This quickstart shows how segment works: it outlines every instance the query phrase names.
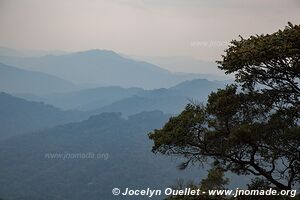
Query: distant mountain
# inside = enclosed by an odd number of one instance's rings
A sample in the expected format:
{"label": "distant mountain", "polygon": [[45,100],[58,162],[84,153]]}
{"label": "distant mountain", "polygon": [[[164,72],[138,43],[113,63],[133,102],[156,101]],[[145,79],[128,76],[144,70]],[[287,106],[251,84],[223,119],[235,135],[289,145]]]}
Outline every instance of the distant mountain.
{"label": "distant mountain", "polygon": [[28,132],[32,131],[36,131],[42,129],[52,127],[56,125],[62,124],[70,122],[79,121],[87,118],[88,114],[82,112],[76,111],[62,111],[59,109],[49,105],[42,103],[26,101],[26,100],[12,96],[8,94],[2,92],[0,95],[0,140]]}
{"label": "distant mountain", "polygon": [[55,56],[50,55],[41,57],[14,57],[0,56],[0,62],[8,64],[23,67],[29,69],[43,72],[54,75],[78,84],[84,84],[82,85],[91,84],[101,86],[139,87],[151,89],[155,88],[168,87],[179,83],[183,81],[203,77],[201,74],[172,73],[169,71],[152,64],[123,57],[114,52],[105,50],[90,50],[87,51]]}
{"label": "distant mountain", "polygon": [[203,97],[203,95],[208,94],[214,90],[220,87],[224,87],[227,84],[231,82],[227,81],[210,81],[206,79],[192,79],[194,80],[190,80],[182,82],[168,89],[179,94],[190,97],[195,98],[199,97]]}
{"label": "distant mountain", "polygon": [[42,101],[48,104],[50,104],[63,109],[91,110],[98,109],[104,106],[109,105],[112,103],[120,100],[134,95],[144,90],[140,88],[124,88],[116,86],[111,86],[109,87],[101,87],[81,90],[73,92],[63,93],[55,93],[46,95],[42,95],[38,96],[33,94],[25,94],[23,93],[19,94],[15,94],[16,96],[30,100],[38,101]]}
{"label": "distant mountain", "polygon": [[177,113],[184,108],[185,105],[191,101],[200,102],[205,102],[209,93],[219,88],[224,87],[227,82],[219,81],[209,81],[205,79],[195,79],[190,81],[185,81],[167,89],[164,88],[151,90],[144,90],[140,88],[105,87],[86,89],[74,92],[66,93],[58,93],[47,95],[43,95],[39,96],[31,94],[15,94],[16,96],[30,100],[37,101],[42,101],[60,108],[63,109],[74,109],[86,111],[90,111],[95,114],[106,112],[121,112],[125,115],[132,115],[143,111],[160,110],[166,113]]}
{"label": "distant mountain", "polygon": [[176,114],[183,110],[186,104],[193,102],[198,103],[205,102],[209,94],[216,89],[221,88],[225,86],[225,82],[214,81],[210,81],[203,79],[195,79],[197,80],[186,81],[168,89],[164,89],[146,90],[140,92],[135,95],[115,102],[109,105],[103,107],[95,111],[96,113],[107,112],[120,112],[125,115],[130,115],[138,113],[143,111],[160,110],[165,113],[169,113]]}
{"label": "distant mountain", "polygon": [[[124,199],[149,199],[148,197],[138,196],[113,196],[111,190],[115,187],[120,188],[123,192],[126,187],[138,189],[150,188],[163,190],[167,187],[174,185],[179,178],[198,181],[206,175],[206,171],[190,168],[185,171],[177,171],[178,162],[172,161],[167,157],[163,157],[151,153],[152,142],[147,138],[147,133],[155,128],[160,128],[169,117],[158,111],[144,112],[130,117],[126,120],[117,113],[106,113],[92,117],[83,122],[64,125],[35,133],[23,135],[0,142],[0,157],[1,163],[0,178],[0,196],[6,199],[15,199],[32,200],[65,199],[80,200],[85,199],[94,200],[103,199],[107,200]],[[94,154],[96,157],[73,157],[77,154],[83,155]],[[163,199],[162,195],[150,199]],[[65,158],[55,156],[70,156]]]}
{"label": "distant mountain", "polygon": [[207,61],[196,59],[195,58],[186,56],[187,57],[181,56],[146,56],[127,56],[138,60],[142,60],[163,67],[163,68],[173,72],[183,72],[183,71],[187,73],[199,73],[203,75],[204,76],[199,78],[205,78],[209,80],[224,80],[229,79],[230,76],[225,76],[223,72],[217,67],[218,65],[213,61]]}
{"label": "distant mountain", "polygon": [[57,92],[63,92],[75,90],[77,87],[72,83],[48,74],[21,69],[0,63],[0,91],[11,93],[30,93],[41,94]]}

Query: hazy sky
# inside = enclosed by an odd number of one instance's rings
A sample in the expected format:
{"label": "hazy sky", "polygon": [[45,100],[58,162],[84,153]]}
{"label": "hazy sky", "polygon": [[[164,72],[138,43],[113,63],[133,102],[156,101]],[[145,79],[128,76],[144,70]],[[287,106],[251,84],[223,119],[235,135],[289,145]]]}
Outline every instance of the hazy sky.
{"label": "hazy sky", "polygon": [[284,27],[289,20],[295,24],[300,24],[300,0],[294,0],[46,0],[0,0],[0,46],[19,48],[74,51],[99,48],[112,50],[129,55],[152,56],[191,56],[205,60],[214,60],[219,58],[225,48],[228,41],[237,37],[239,34],[246,37],[252,34],[270,33]]}

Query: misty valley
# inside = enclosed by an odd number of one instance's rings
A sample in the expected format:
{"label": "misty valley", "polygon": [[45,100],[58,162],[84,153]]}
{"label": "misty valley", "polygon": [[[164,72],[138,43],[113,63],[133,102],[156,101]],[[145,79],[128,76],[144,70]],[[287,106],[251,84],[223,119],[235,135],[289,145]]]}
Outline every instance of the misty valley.
{"label": "misty valley", "polygon": [[0,200],[184,200],[300,200],[300,2],[296,0],[253,0],[249,1],[233,0],[222,1],[198,0],[4,0],[0,1]]}
{"label": "misty valley", "polygon": [[[1,57],[0,61],[6,64],[0,64],[0,86],[2,91],[0,95],[0,137],[1,181],[0,196],[6,199],[97,199],[101,196],[105,199],[116,199],[111,193],[112,186],[122,188],[129,187],[153,187],[159,189],[173,186],[178,180],[199,181],[207,174],[207,169],[197,166],[185,171],[179,171],[177,167],[181,160],[156,155],[151,152],[152,143],[148,138],[148,133],[157,128],[161,128],[170,117],[177,114],[184,109],[185,105],[190,102],[205,102],[210,92],[225,86],[231,80],[204,80],[201,74],[174,74],[153,65],[124,58],[114,53],[100,50],[94,50],[69,55],[33,58]],[[54,62],[64,67],[66,74],[71,75],[82,72],[73,69],[74,65],[69,64],[75,60],[80,69],[80,63],[86,63],[91,66],[99,65],[96,73],[86,65],[83,69],[99,76],[93,84],[98,85],[90,88],[79,82],[70,82],[75,80],[65,80],[63,76],[58,77],[47,71],[47,66]],[[71,154],[79,153],[108,154],[107,160],[92,158],[71,159],[44,156],[50,154]],[[121,69],[130,73],[130,77],[115,78]],[[161,75],[160,80],[165,80],[165,88],[153,88]],[[121,64],[117,66],[108,62],[104,68],[100,67],[108,60],[114,61],[115,57]],[[146,75],[149,80],[149,85],[139,84],[139,80],[143,81]],[[39,67],[32,63],[45,59]],[[105,75],[111,78],[106,80],[100,76]],[[130,68],[123,64],[129,63],[133,64]],[[135,64],[139,71],[132,69]],[[117,85],[126,85],[131,87],[122,87]],[[57,72],[64,73],[59,68]]]}

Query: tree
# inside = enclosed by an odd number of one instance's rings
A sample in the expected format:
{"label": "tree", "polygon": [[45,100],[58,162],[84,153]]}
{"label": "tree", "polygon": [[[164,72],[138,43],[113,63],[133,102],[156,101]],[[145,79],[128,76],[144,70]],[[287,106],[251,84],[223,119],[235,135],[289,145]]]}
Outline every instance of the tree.
{"label": "tree", "polygon": [[[208,174],[207,178],[202,180],[200,184],[200,186],[196,185],[192,182],[187,184],[188,185],[184,184],[183,180],[180,180],[174,188],[175,189],[179,189],[190,188],[195,190],[199,189],[202,191],[207,191],[210,189],[219,190],[226,189],[226,185],[228,184],[228,180],[229,179],[224,176],[224,170],[217,165],[213,165],[211,169],[208,172]],[[217,200],[229,198],[226,197],[220,196],[209,196],[208,194],[204,194],[200,193],[200,195],[190,196],[187,195],[183,196],[182,195],[178,196],[171,196],[166,199],[167,200],[212,200],[219,199]]]}
{"label": "tree", "polygon": [[300,26],[289,23],[287,27],[272,34],[251,36],[247,39],[241,38],[233,41],[222,57],[222,61],[218,61],[219,68],[227,74],[235,73],[235,83],[210,94],[208,98],[208,102],[204,105],[189,104],[180,115],[170,118],[161,130],[155,130],[148,135],[154,141],[153,152],[183,157],[187,160],[181,165],[187,167],[190,163],[202,163],[211,160],[215,160],[226,170],[239,174],[247,175],[251,174],[264,179],[272,186],[281,189],[299,188],[300,182],[300,85]]}
{"label": "tree", "polygon": [[223,169],[218,166],[213,166],[209,171],[206,179],[203,179],[200,184],[200,187],[201,191],[207,191],[210,189],[219,190],[226,189],[226,185],[228,184],[229,180],[224,175],[224,169]]}

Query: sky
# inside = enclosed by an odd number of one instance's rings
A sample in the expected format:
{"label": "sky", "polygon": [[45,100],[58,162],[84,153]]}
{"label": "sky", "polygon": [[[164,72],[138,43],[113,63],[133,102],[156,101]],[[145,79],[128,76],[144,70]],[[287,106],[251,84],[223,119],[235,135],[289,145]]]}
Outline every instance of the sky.
{"label": "sky", "polygon": [[186,56],[207,61],[218,60],[230,41],[241,35],[246,38],[254,34],[271,33],[286,27],[288,20],[295,24],[300,24],[300,0],[294,0],[0,0],[0,46],[20,49],[79,51],[91,49],[106,49],[129,55],[142,56]]}

